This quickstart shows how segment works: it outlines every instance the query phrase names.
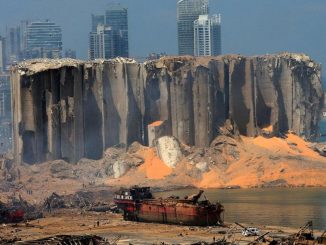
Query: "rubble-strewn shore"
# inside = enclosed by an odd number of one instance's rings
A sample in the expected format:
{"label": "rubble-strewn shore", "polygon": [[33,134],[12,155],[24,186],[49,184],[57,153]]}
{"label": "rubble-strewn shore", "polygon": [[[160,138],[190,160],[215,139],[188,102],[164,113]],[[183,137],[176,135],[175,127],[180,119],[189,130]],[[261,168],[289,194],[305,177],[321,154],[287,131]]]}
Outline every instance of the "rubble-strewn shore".
{"label": "rubble-strewn shore", "polygon": [[[248,242],[253,241],[258,237],[245,237],[241,235],[242,228],[233,224],[229,224],[225,227],[194,227],[170,225],[145,223],[131,222],[122,220],[121,214],[85,212],[80,210],[60,210],[50,214],[47,214],[45,218],[21,224],[0,226],[0,237],[8,239],[20,239],[24,241],[33,240],[60,235],[97,235],[105,238],[109,241],[117,241],[117,244],[163,244],[190,244],[201,241],[212,243],[214,238],[216,241],[225,237],[229,241],[250,243]],[[260,226],[262,234],[270,231],[269,237],[285,237],[298,232],[299,228]],[[313,231],[316,237],[321,235],[321,231]],[[233,232],[227,233],[230,229]]]}

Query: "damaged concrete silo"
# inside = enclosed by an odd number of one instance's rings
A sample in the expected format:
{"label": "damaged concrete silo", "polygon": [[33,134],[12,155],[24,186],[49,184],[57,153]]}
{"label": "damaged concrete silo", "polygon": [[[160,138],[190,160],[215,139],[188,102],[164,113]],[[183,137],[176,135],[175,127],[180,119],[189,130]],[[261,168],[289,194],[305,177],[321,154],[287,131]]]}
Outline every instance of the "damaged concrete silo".
{"label": "damaged concrete silo", "polygon": [[208,146],[217,135],[219,126],[223,125],[226,119],[232,119],[237,125],[242,135],[253,136],[260,134],[261,129],[271,125],[275,134],[284,133],[290,130],[301,136],[312,138],[317,134],[321,108],[324,96],[320,80],[320,66],[304,55],[283,53],[284,54],[249,57],[234,55],[195,58],[191,57],[166,57],[159,60],[140,64],[128,59],[103,60],[91,62],[86,62],[75,60],[41,60],[27,61],[14,66],[11,73],[14,127],[14,155],[17,162],[35,163],[55,159],[64,159],[70,162],[75,162],[84,157],[95,159],[101,158],[105,148],[119,144],[128,145],[135,141],[145,144],[152,143],[153,137],[147,126],[156,121],[164,122],[164,131],[158,135],[173,135],[185,144],[200,146]]}

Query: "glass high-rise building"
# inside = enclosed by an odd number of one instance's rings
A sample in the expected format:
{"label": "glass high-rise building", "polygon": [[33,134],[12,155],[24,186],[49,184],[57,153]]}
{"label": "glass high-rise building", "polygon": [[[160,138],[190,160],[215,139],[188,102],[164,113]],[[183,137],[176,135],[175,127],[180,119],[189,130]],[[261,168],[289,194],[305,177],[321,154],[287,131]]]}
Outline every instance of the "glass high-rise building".
{"label": "glass high-rise building", "polygon": [[124,7],[119,4],[111,4],[108,9],[105,13],[105,15],[92,15],[92,30],[89,35],[89,58],[91,60],[100,58],[104,59],[108,59],[116,57],[129,57],[129,46],[128,23],[128,9]]}
{"label": "glass high-rise building", "polygon": [[24,51],[27,47],[27,28],[30,22],[28,20],[24,20],[20,22],[20,35],[21,39],[20,46],[21,51]]}
{"label": "glass high-rise building", "polygon": [[7,42],[7,64],[12,64],[20,61],[26,58],[24,56],[26,48],[26,43],[27,27],[29,23],[29,22],[25,20],[26,21],[21,21],[20,25],[13,27],[8,28],[7,30],[7,34],[6,38]]}
{"label": "glass high-rise building", "polygon": [[222,54],[221,53],[221,15],[215,15],[211,16],[207,15],[200,15],[198,19],[194,23],[194,56],[213,56]]}
{"label": "glass high-rise building", "polygon": [[104,25],[105,23],[105,16],[103,15],[96,15],[92,14],[92,32],[97,32],[97,26],[100,25]]}
{"label": "glass high-rise building", "polygon": [[4,72],[6,69],[6,40],[5,38],[0,36],[0,73]]}
{"label": "glass high-rise building", "polygon": [[30,23],[27,27],[26,34],[26,43],[25,58],[29,59],[32,58],[62,58],[62,34],[61,27],[52,22],[48,21],[40,21],[38,22],[34,22]]}
{"label": "glass high-rise building", "polygon": [[1,75],[0,73],[0,154],[6,153],[7,151],[11,149],[12,145],[12,125],[11,96],[10,75],[6,74]]}
{"label": "glass high-rise building", "polygon": [[194,21],[197,20],[200,15],[205,15],[209,14],[209,0],[179,0],[177,3],[177,9],[178,41],[178,47],[179,55],[194,55]]}
{"label": "glass high-rise building", "polygon": [[129,45],[128,22],[128,9],[118,4],[111,4],[105,14],[105,25],[109,25],[112,29],[113,37],[113,53],[116,58],[117,56],[124,57],[129,57]]}
{"label": "glass high-rise building", "polygon": [[5,74],[6,75],[0,75],[0,123],[4,121],[9,121],[11,117],[11,92],[9,75]]}
{"label": "glass high-rise building", "polygon": [[12,27],[7,30],[7,39],[8,59],[8,63],[11,64],[17,62],[21,60],[21,31],[19,26],[15,27]]}
{"label": "glass high-rise building", "polygon": [[107,25],[103,25],[99,24],[97,27],[97,31],[95,32],[91,32],[89,38],[89,58],[90,60],[99,59],[109,59],[114,57],[113,48],[114,43],[113,42],[113,34],[112,29],[111,27]]}
{"label": "glass high-rise building", "polygon": [[20,22],[20,25],[12,27],[7,28],[6,32],[6,36],[7,60],[7,65],[9,65],[20,61],[29,57],[25,57],[27,45],[27,26],[29,25],[29,21],[25,20]]}

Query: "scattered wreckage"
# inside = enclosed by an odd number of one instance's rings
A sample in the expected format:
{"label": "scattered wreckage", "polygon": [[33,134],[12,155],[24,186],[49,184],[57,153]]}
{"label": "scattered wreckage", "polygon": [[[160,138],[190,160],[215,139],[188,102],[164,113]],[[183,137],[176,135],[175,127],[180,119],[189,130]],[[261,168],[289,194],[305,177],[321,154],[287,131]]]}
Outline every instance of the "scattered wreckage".
{"label": "scattered wreckage", "polygon": [[22,242],[17,242],[14,244],[21,245],[34,245],[38,244],[55,245],[112,245],[117,243],[111,243],[105,239],[99,236],[93,235],[76,236],[68,235],[60,235],[58,236],[45,238],[37,240],[28,241]]}
{"label": "scattered wreckage", "polygon": [[74,195],[69,197],[67,196],[63,196],[56,194],[58,193],[53,193],[47,198],[45,200],[43,204],[43,210],[48,211],[46,212],[51,212],[56,209],[72,208],[76,208],[86,210],[84,211],[103,212],[110,212],[114,213],[118,212],[118,209],[116,205],[111,203],[98,202],[94,202],[93,197],[83,192],[79,192]]}
{"label": "scattered wreckage", "polygon": [[25,201],[19,196],[19,199],[13,198],[10,203],[5,204],[0,202],[0,223],[16,223],[28,220],[32,220],[37,219],[43,217],[43,214],[39,210],[37,207],[31,205]]}
{"label": "scattered wreckage", "polygon": [[20,207],[14,207],[6,205],[2,203],[0,203],[0,223],[12,223],[19,222],[24,220],[25,211]]}
{"label": "scattered wreckage", "polygon": [[59,235],[55,236],[49,237],[33,240],[23,241],[22,240],[16,237],[11,239],[5,239],[0,237],[0,244],[4,244],[27,245],[117,245],[117,242],[121,239],[121,235],[116,236],[112,239],[110,240],[97,235]]}
{"label": "scattered wreckage", "polygon": [[259,236],[260,234],[260,230],[258,228],[254,227],[248,227],[242,230],[242,235],[247,236],[245,237],[250,236]]}
{"label": "scattered wreckage", "polygon": [[257,227],[246,227],[242,225],[239,223],[235,222],[235,224],[241,227],[242,229],[243,227],[242,234],[242,235],[247,237],[250,236],[259,236],[261,232]]}
{"label": "scattered wreckage", "polygon": [[314,237],[313,225],[312,221],[308,221],[304,226],[300,228],[298,232],[289,236],[285,236],[279,237],[271,235],[270,232],[267,232],[262,235],[258,237],[253,241],[247,244],[250,245],[258,244],[279,245],[309,245],[326,244],[326,231],[319,237]]}
{"label": "scattered wreckage", "polygon": [[326,229],[320,237],[317,237],[317,240],[318,244],[322,244],[326,245]]}
{"label": "scattered wreckage", "polygon": [[110,212],[114,213],[118,211],[117,206],[111,203],[95,202],[91,197],[84,193],[77,193],[71,197],[61,196],[56,193],[52,193],[49,197],[45,199],[44,203],[40,206],[31,205],[20,197],[18,199],[14,198],[8,203],[4,203],[0,202],[0,223],[17,223],[30,220],[38,219],[43,217],[43,212],[51,212],[56,209],[71,208],[75,208],[84,209],[85,211],[104,212]]}
{"label": "scattered wreckage", "polygon": [[[235,225],[229,226],[229,229],[220,234],[225,234],[223,238],[219,240],[215,241],[215,238],[213,243],[208,243],[202,242],[191,244],[194,245],[200,244],[215,245],[237,245],[241,244],[250,245],[313,245],[326,244],[326,231],[319,237],[315,238],[314,234],[312,221],[306,223],[303,227],[301,227],[297,233],[288,235],[284,234],[273,233],[272,231],[267,231],[261,235],[262,231],[258,228],[254,227],[247,227],[239,223],[235,222]],[[244,238],[240,238],[235,235],[240,233]],[[255,238],[253,240],[249,240],[251,236]],[[241,227],[240,232],[237,226]],[[246,233],[247,230],[251,232]],[[254,232],[251,231],[254,230]]]}
{"label": "scattered wreckage", "polygon": [[222,213],[224,212],[224,208],[220,203],[212,204],[208,200],[198,201],[204,192],[202,190],[197,194],[181,199],[178,197],[173,196],[166,199],[158,198],[160,199],[155,199],[152,194],[149,187],[138,187],[136,186],[129,189],[123,189],[117,192],[114,197],[114,202],[124,213],[124,219],[126,220],[172,224],[176,224],[196,226],[209,226],[223,224],[223,220]]}

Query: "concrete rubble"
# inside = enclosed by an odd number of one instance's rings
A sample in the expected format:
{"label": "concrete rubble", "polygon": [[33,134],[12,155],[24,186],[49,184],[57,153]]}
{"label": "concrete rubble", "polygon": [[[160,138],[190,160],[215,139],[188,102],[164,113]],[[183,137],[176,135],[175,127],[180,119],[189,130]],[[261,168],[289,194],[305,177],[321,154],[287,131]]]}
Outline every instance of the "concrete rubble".
{"label": "concrete rubble", "polygon": [[175,168],[177,164],[183,157],[179,141],[174,137],[169,136],[165,136],[158,139],[156,144],[156,148],[159,156],[162,161],[168,166],[172,168]]}
{"label": "concrete rubble", "polygon": [[113,203],[104,202],[98,198],[98,193],[86,192],[77,192],[72,195],[63,196],[53,192],[50,196],[45,199],[42,205],[42,209],[45,211],[52,212],[57,209],[71,209],[73,208],[78,209],[82,209],[87,211],[102,212],[110,212],[114,213],[118,212],[117,206]]}
{"label": "concrete rubble", "polygon": [[18,198],[20,199],[14,198],[7,203],[4,203],[0,202],[0,223],[4,224],[5,223],[15,223],[29,220],[33,220],[38,219],[43,217],[43,214],[36,205],[35,207],[24,200],[20,197]]}
{"label": "concrete rubble", "polygon": [[310,145],[311,149],[312,149],[318,153],[322,156],[326,157],[326,143],[313,143]]}
{"label": "concrete rubble", "polygon": [[39,244],[58,245],[72,244],[91,245],[89,244],[96,245],[109,245],[113,243],[111,243],[105,239],[99,236],[93,235],[57,235],[59,236],[49,237],[45,238],[36,240],[22,242],[16,241],[15,245],[16,244],[27,245]]}
{"label": "concrete rubble", "polygon": [[[140,64],[130,59],[98,60],[90,62],[69,59],[57,60],[33,60],[20,63],[13,67],[11,72],[14,136],[14,157],[17,163],[35,163],[59,159],[75,163],[83,158],[100,159],[107,148],[121,144],[128,146],[136,141],[149,146],[159,136],[173,136],[184,144],[207,148],[219,134],[218,128],[225,124],[226,120],[232,120],[242,136],[256,136],[262,134],[261,130],[267,127],[271,127],[273,135],[278,135],[291,131],[307,139],[312,139],[318,135],[318,125],[324,100],[324,96],[320,79],[321,67],[307,56],[302,54],[280,53],[282,54],[249,57],[230,55],[214,57],[165,57],[158,60]],[[164,132],[148,130],[148,125],[158,121],[165,122]],[[129,166],[114,166],[116,177],[120,176]]]}

